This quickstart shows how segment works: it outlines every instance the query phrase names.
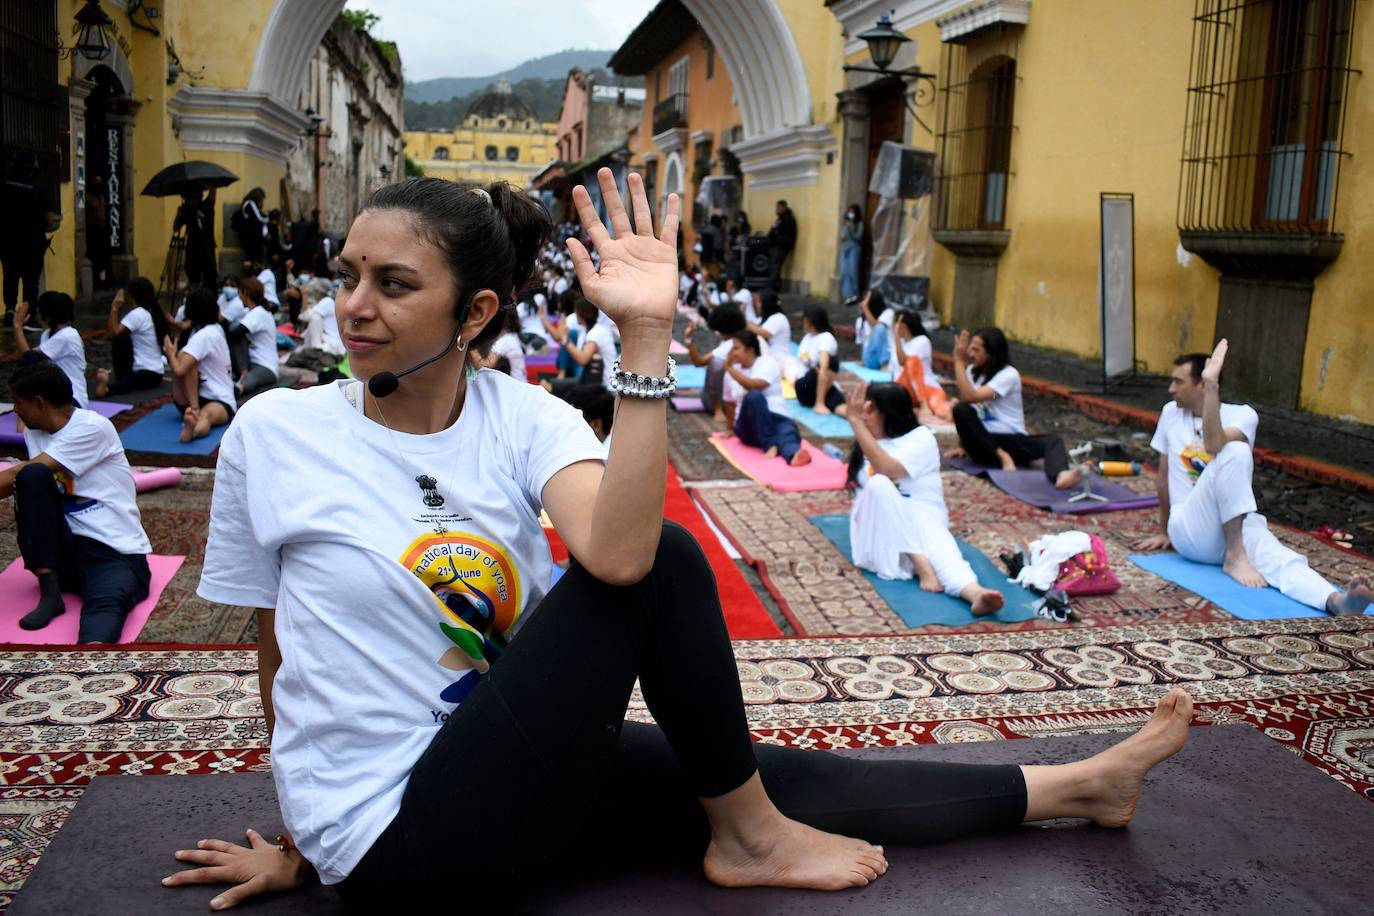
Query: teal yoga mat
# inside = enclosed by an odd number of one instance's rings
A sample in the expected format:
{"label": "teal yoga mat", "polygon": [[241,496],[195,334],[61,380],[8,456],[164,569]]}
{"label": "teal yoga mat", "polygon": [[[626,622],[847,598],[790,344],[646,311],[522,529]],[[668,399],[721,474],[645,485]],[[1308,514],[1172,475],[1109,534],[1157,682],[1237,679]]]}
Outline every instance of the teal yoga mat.
{"label": "teal yoga mat", "polygon": [[[1023,587],[1012,582],[984,555],[966,542],[958,541],[961,553],[969,563],[981,585],[1001,591],[1006,599],[1004,607],[996,614],[976,619],[965,602],[947,595],[923,592],[915,579],[899,581],[884,580],[864,569],[863,574],[907,626],[914,627],[936,624],[945,625],[961,625],[976,620],[1015,622],[1031,619],[1034,615],[1032,607],[1037,598]],[[852,562],[848,515],[824,515],[810,518],[811,522]]]}
{"label": "teal yoga mat", "polygon": [[697,366],[679,364],[676,369],[677,389],[699,389],[704,387],[706,379],[706,368]]}
{"label": "teal yoga mat", "polygon": [[852,373],[869,382],[892,382],[892,374],[888,371],[869,369],[860,362],[852,361],[841,362],[841,369]]}
{"label": "teal yoga mat", "polygon": [[852,438],[853,432],[848,420],[833,414],[827,415],[818,414],[811,408],[802,407],[797,400],[788,400],[787,404],[791,415],[796,421],[822,437],[835,438]]}
{"label": "teal yoga mat", "polygon": [[1263,620],[1304,617],[1328,617],[1325,611],[1310,607],[1284,595],[1275,588],[1254,589],[1242,586],[1225,573],[1220,566],[1194,563],[1175,553],[1136,555],[1129,558],[1134,564],[1206,599],[1236,617],[1247,620]]}
{"label": "teal yoga mat", "polygon": [[169,454],[210,455],[218,446],[228,424],[211,429],[207,436],[184,443],[178,441],[182,427],[181,412],[175,405],[169,403],[141,418],[120,433],[121,442],[126,450]]}

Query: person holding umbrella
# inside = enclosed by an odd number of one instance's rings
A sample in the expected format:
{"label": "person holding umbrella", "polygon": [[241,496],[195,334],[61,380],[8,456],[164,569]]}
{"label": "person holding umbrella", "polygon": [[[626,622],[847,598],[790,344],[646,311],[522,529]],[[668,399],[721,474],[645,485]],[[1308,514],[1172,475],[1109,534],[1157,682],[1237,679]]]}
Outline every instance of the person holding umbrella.
{"label": "person holding umbrella", "polygon": [[185,227],[186,233],[185,260],[185,270],[190,285],[214,288],[218,278],[216,266],[214,231],[214,211],[217,191],[212,187],[206,189],[188,189],[182,193],[183,202],[179,208],[174,223],[174,233]]}

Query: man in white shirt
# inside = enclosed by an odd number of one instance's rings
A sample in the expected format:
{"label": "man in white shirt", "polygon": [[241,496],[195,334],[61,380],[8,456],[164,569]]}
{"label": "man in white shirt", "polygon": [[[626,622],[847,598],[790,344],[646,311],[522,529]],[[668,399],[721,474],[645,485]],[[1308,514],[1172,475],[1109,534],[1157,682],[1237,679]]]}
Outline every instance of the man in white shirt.
{"label": "man in white shirt", "polygon": [[766,457],[781,457],[793,466],[803,466],[811,462],[811,454],[802,447],[801,437],[795,421],[790,417],[781,388],[782,372],[780,364],[772,356],[763,354],[759,339],[752,331],[744,330],[735,334],[726,366],[728,377],[744,391],[731,424],[737,437],[746,445],[764,450]]}
{"label": "man in white shirt", "polygon": [[14,494],[17,540],[26,568],[37,577],[41,594],[37,606],[19,621],[25,630],[40,630],[65,611],[62,591],[79,592],[83,599],[78,642],[118,642],[129,610],[148,595],[150,577],[147,556],[151,549],[139,517],[132,474],[117,434],[109,420],[95,412],[76,407],[68,378],[54,363],[46,362],[20,368],[11,382],[15,411],[26,425],[25,440],[30,459],[0,472],[0,498]]}
{"label": "man in white shirt", "polygon": [[1219,379],[1229,347],[1223,339],[1209,358],[1203,354],[1187,354],[1176,359],[1169,388],[1173,400],[1164,406],[1151,446],[1162,455],[1156,482],[1160,500],[1160,533],[1141,541],[1138,548],[1150,550],[1173,548],[1193,562],[1222,566],[1224,571],[1242,585],[1259,589],[1271,584],[1292,599],[1335,615],[1359,615],[1374,599],[1374,590],[1364,577],[1354,577],[1344,593],[1310,568],[1305,557],[1282,545],[1268,529],[1265,517],[1257,513],[1253,490],[1253,450],[1259,415],[1247,405],[1221,403]]}

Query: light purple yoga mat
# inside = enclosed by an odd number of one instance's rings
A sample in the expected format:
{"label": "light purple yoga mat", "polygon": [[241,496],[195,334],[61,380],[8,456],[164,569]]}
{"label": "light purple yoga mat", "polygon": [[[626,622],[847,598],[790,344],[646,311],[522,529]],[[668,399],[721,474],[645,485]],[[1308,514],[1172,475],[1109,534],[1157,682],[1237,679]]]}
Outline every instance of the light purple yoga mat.
{"label": "light purple yoga mat", "polygon": [[701,398],[691,397],[673,397],[669,400],[676,411],[686,413],[705,412],[705,406]]}
{"label": "light purple yoga mat", "polygon": [[1088,500],[1069,502],[1070,497],[1082,492],[1082,485],[1066,490],[1057,489],[1039,469],[1020,469],[1009,471],[999,469],[986,472],[989,480],[1005,492],[1028,504],[1057,513],[1078,514],[1157,507],[1159,498],[1155,495],[1142,495],[1120,484],[1114,483],[1095,473],[1091,475],[1091,488],[1093,493],[1106,497],[1107,501]]}
{"label": "light purple yoga mat", "polygon": [[[24,442],[23,435],[17,431],[17,414],[10,412],[0,416],[0,445],[17,445],[22,446]],[[121,403],[91,400],[87,408],[109,418],[117,414],[131,409],[131,405]]]}
{"label": "light purple yoga mat", "polygon": [[959,470],[974,476],[986,476],[993,468],[981,465],[966,456],[942,456],[942,466]]}

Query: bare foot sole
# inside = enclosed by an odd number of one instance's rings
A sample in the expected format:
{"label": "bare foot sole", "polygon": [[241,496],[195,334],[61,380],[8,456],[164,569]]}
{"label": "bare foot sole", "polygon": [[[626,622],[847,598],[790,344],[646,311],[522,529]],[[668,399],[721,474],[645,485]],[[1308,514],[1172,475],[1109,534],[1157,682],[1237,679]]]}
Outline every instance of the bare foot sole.
{"label": "bare foot sole", "polygon": [[1102,827],[1125,827],[1131,820],[1140,795],[1143,778],[1151,768],[1177,753],[1186,744],[1188,728],[1193,716],[1192,697],[1180,687],[1175,687],[1160,700],[1152,717],[1140,731],[1111,748],[1084,762],[1090,768],[1091,800],[1086,809],[1086,816]]}
{"label": "bare foot sole", "polygon": [[1004,606],[1004,597],[1000,592],[990,589],[983,589],[971,602],[971,611],[976,616],[986,616],[994,614]]}
{"label": "bare foot sole", "polygon": [[913,566],[918,577],[920,587],[924,592],[937,593],[944,590],[930,561],[925,556],[918,554],[912,555]]}
{"label": "bare foot sole", "polygon": [[765,886],[825,890],[839,890],[867,885],[887,871],[887,862],[881,848],[859,840],[823,832],[790,820],[781,819],[779,830],[765,841],[747,848],[742,844],[721,842],[713,837],[703,863],[705,875],[712,883],[725,887]]}
{"label": "bare foot sole", "polygon": [[109,371],[104,369],[99,369],[96,373],[96,383],[94,393],[94,397],[103,397],[108,394],[109,388]]}
{"label": "bare foot sole", "polygon": [[187,412],[183,417],[183,424],[179,439],[183,444],[191,441],[195,434],[196,421],[194,412]]}
{"label": "bare foot sole", "polygon": [[1061,472],[1056,479],[1055,484],[1056,488],[1062,490],[1071,488],[1081,483],[1087,475],[1086,471],[1080,466]]}
{"label": "bare foot sole", "polygon": [[832,412],[826,405],[817,403],[813,408],[814,412],[819,415],[830,415]]}
{"label": "bare foot sole", "polygon": [[764,456],[771,459],[777,457],[779,452],[778,448],[775,444],[764,451]]}
{"label": "bare foot sole", "polygon": [[789,465],[795,467],[801,467],[811,463],[812,457],[809,451],[803,448],[793,455],[789,461]]}
{"label": "bare foot sole", "polygon": [[1016,465],[1014,459],[1004,450],[998,449],[996,454],[1001,466],[1002,470],[1007,471],[1016,470]]}
{"label": "bare foot sole", "polygon": [[1367,578],[1362,576],[1356,576],[1351,579],[1345,592],[1333,594],[1329,601],[1327,610],[1331,613],[1337,615],[1360,615],[1364,613],[1371,603],[1374,603],[1374,589]]}
{"label": "bare foot sole", "polygon": [[1252,588],[1266,588],[1269,583],[1254,567],[1246,555],[1234,558],[1228,558],[1223,565],[1223,571],[1241,585]]}

